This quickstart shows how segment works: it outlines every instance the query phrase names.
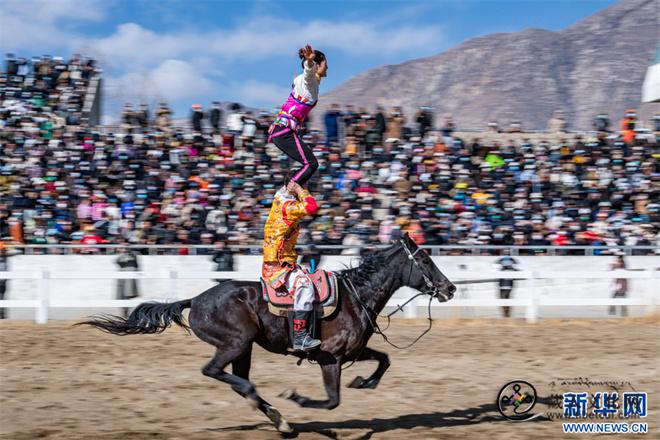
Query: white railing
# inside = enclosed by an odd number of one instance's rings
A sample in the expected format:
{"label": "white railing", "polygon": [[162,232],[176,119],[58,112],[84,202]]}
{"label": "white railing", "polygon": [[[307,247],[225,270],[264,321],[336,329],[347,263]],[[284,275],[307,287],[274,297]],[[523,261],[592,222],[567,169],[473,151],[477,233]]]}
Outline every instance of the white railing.
{"label": "white railing", "polygon": [[[433,256],[455,254],[460,255],[496,255],[503,254],[516,256],[541,254],[553,256],[576,255],[592,256],[597,255],[609,256],[618,254],[633,255],[660,255],[660,247],[655,245],[634,246],[618,245],[587,246],[583,245],[566,245],[562,246],[546,245],[473,245],[421,245]],[[142,251],[149,255],[170,254],[176,254],[181,250],[185,250],[188,255],[211,255],[216,249],[215,245],[187,244],[136,245],[102,244],[93,245],[73,244],[8,244],[8,249],[27,255],[50,254],[114,254],[120,249],[128,248],[137,251]],[[331,256],[333,250],[338,252],[349,249],[376,248],[387,248],[389,244],[381,244],[372,243],[361,245],[320,245],[316,247],[322,251],[331,251],[326,254]],[[230,244],[227,246],[237,254],[261,254],[264,245],[260,244]],[[303,250],[305,245],[297,245],[298,249]]]}
{"label": "white railing", "polygon": [[[527,298],[497,299],[478,299],[456,298],[444,303],[432,302],[432,307],[524,307],[526,320],[533,323],[539,319],[539,307],[629,306],[645,306],[648,313],[654,313],[659,302],[660,286],[660,271],[656,269],[634,271],[602,271],[580,272],[534,271],[501,271],[480,272],[478,276],[455,273],[447,273],[449,278],[458,285],[493,281],[504,279],[527,280],[531,283],[524,289],[530,293]],[[84,273],[41,270],[39,271],[24,271],[0,272],[0,279],[15,280],[37,280],[39,285],[37,299],[14,299],[0,300],[0,308],[35,308],[35,321],[40,324],[47,323],[49,308],[113,308],[134,307],[147,300],[141,298],[121,300],[103,299],[84,300],[78,299],[64,299],[50,300],[50,280],[130,279],[153,280],[169,279],[172,285],[171,292],[178,292],[177,283],[182,280],[234,279],[252,281],[259,280],[254,272],[178,271],[173,269],[166,272],[94,272]],[[650,294],[628,298],[599,298],[591,297],[561,298],[540,295],[538,281],[563,279],[570,280],[600,279],[644,279],[654,284]],[[416,317],[418,307],[427,303],[420,297],[404,309],[404,316],[410,318]],[[386,307],[395,307],[405,301],[407,297],[397,297],[390,300]],[[149,300],[173,300],[169,298],[152,298]]]}

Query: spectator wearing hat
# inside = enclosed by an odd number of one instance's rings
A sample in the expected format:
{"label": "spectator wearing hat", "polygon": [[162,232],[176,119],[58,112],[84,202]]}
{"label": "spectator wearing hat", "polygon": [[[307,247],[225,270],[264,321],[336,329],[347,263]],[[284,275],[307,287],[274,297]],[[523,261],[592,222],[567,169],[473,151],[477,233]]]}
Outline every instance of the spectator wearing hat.
{"label": "spectator wearing hat", "polygon": [[162,132],[167,132],[170,130],[171,122],[170,117],[171,119],[172,111],[165,102],[160,102],[158,108],[156,112],[156,116],[155,125],[156,129]]}
{"label": "spectator wearing hat", "polygon": [[128,132],[131,133],[134,127],[134,112],[132,107],[130,103],[125,103],[121,115],[121,119],[122,123]]}
{"label": "spectator wearing hat", "polygon": [[230,111],[227,116],[226,127],[228,132],[235,137],[237,137],[242,133],[243,129],[243,117],[242,106],[237,103],[233,103],[230,107]]}
{"label": "spectator wearing hat", "polygon": [[416,115],[415,120],[417,124],[420,140],[423,140],[428,131],[433,128],[433,116],[430,108],[426,107],[420,107]]}
{"label": "spectator wearing hat", "polygon": [[193,104],[192,107],[191,120],[191,124],[194,132],[198,133],[202,133],[202,122],[204,118],[204,113],[201,104]]}
{"label": "spectator wearing hat", "polygon": [[393,107],[387,119],[387,127],[386,138],[394,140],[403,140],[403,127],[406,121],[406,120],[401,107],[395,106],[397,107]]}
{"label": "spectator wearing hat", "polygon": [[214,101],[211,109],[209,113],[209,119],[213,133],[217,134],[220,133],[220,125],[222,113],[220,102]]}
{"label": "spectator wearing hat", "polygon": [[148,106],[146,104],[142,103],[138,112],[136,112],[136,118],[142,133],[147,133],[149,129],[150,117]]}
{"label": "spectator wearing hat", "polygon": [[610,132],[610,120],[608,114],[602,113],[596,116],[593,123],[594,130],[601,134],[605,133],[605,134]]}
{"label": "spectator wearing hat", "polygon": [[441,131],[444,142],[447,145],[452,145],[453,141],[453,132],[455,131],[456,127],[452,117],[450,116],[445,117]]}
{"label": "spectator wearing hat", "polygon": [[636,110],[632,109],[628,109],[625,115],[622,119],[620,124],[621,134],[623,142],[627,144],[631,144],[635,139],[635,131],[637,124],[637,115]]}
{"label": "spectator wearing hat", "polygon": [[382,106],[378,106],[375,113],[374,117],[375,123],[375,127],[379,135],[378,144],[382,145],[384,140],[384,136],[387,130],[387,119],[385,115],[385,111]]}

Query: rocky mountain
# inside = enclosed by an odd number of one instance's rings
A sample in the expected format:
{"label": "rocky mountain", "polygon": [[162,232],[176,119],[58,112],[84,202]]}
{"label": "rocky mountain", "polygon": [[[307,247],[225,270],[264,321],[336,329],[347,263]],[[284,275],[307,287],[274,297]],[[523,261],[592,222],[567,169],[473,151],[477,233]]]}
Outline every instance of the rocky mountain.
{"label": "rocky mountain", "polygon": [[520,120],[524,129],[544,129],[555,111],[563,111],[571,129],[589,129],[594,116],[601,112],[608,113],[613,121],[618,120],[627,107],[640,107],[641,88],[646,69],[660,37],[660,0],[623,0],[559,32],[537,29],[528,29],[520,32],[492,34],[469,40],[454,48],[434,56],[372,69],[352,78],[322,97],[316,114],[321,115],[325,106],[334,103],[372,107],[378,104],[385,106],[401,105],[409,117],[420,104],[434,106],[436,119],[451,114],[459,127],[483,129],[491,118],[503,125],[513,120]]}

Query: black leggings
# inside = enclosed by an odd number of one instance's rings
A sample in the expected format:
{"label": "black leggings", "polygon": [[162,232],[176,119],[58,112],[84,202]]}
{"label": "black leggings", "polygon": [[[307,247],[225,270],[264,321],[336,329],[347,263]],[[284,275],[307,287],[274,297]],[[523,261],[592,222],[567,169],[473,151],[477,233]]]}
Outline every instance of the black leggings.
{"label": "black leggings", "polygon": [[277,147],[289,157],[303,166],[295,170],[292,180],[302,186],[307,182],[318,168],[318,162],[311,148],[303,141],[299,137],[296,132],[287,127],[279,126],[275,126],[269,138]]}

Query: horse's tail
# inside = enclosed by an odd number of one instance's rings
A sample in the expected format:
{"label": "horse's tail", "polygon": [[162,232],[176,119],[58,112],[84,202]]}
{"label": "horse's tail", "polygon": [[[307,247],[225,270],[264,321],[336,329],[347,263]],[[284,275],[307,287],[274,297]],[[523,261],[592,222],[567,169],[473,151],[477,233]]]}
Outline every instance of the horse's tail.
{"label": "horse's tail", "polygon": [[189,331],[190,329],[183,315],[183,310],[191,307],[191,300],[188,299],[172,303],[150,302],[143,303],[136,307],[127,318],[106,314],[93,316],[88,320],[75,324],[78,325],[90,325],[112,334],[118,335],[147,334],[160,333],[164,331],[173,323],[178,325]]}

